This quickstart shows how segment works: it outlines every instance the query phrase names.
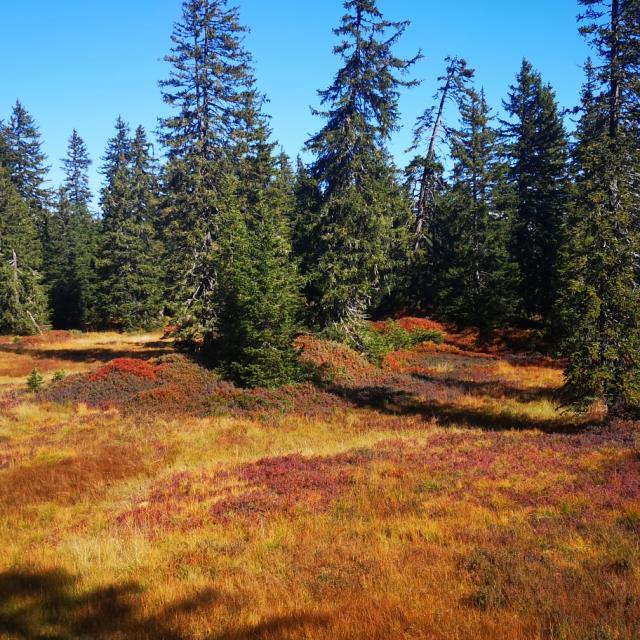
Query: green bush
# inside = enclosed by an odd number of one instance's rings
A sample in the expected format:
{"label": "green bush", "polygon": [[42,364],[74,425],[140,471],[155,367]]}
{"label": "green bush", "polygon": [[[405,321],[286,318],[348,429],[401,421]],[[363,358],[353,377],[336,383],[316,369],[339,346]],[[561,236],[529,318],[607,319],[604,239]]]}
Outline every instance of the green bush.
{"label": "green bush", "polygon": [[29,390],[33,393],[38,392],[41,388],[43,384],[44,380],[43,376],[34,368],[30,374],[27,379],[27,386]]}
{"label": "green bush", "polygon": [[392,352],[404,349],[410,349],[425,342],[432,342],[441,345],[444,341],[443,334],[435,330],[418,330],[410,331],[400,326],[398,322],[391,320],[386,322],[382,330],[375,330],[367,323],[363,323],[347,332],[338,325],[324,336],[332,340],[344,343],[363,354],[370,362],[379,366],[386,355]]}
{"label": "green bush", "polygon": [[395,321],[389,321],[382,331],[375,331],[368,327],[363,329],[360,336],[365,357],[373,363],[379,365],[387,354],[402,349],[409,349],[428,341],[441,345],[445,338],[440,332],[433,330],[427,330],[409,331],[403,328]]}

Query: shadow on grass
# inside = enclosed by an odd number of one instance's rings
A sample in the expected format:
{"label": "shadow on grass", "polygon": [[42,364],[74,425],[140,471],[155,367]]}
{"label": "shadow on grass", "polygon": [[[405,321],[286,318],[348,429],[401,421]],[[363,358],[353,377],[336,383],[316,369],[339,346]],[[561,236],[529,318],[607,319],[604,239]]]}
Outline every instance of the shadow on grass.
{"label": "shadow on grass", "polygon": [[[225,597],[212,589],[205,589],[193,597],[176,602],[154,615],[144,614],[140,602],[141,588],[134,583],[102,588],[80,594],[73,576],[61,570],[36,571],[17,570],[0,573],[0,638],[61,640],[71,638],[90,638],[94,640],[105,640],[109,638],[134,638],[138,640],[187,640],[192,635],[176,628],[181,619],[193,614],[206,615],[207,609],[213,606],[225,606]],[[264,636],[275,637],[280,633],[302,627],[326,625],[326,619],[318,616],[293,615],[276,617],[265,622],[210,636],[208,640],[241,640],[247,638],[258,639]]]}
{"label": "shadow on grass", "polygon": [[40,360],[52,359],[57,360],[65,360],[71,362],[97,362],[104,363],[119,358],[148,359],[168,354],[174,351],[171,345],[159,342],[145,343],[144,348],[136,350],[118,349],[112,349],[96,347],[84,349],[62,349],[28,348],[10,345],[0,345],[0,352],[27,355],[32,358]]}
{"label": "shadow on grass", "polygon": [[529,402],[539,400],[555,401],[557,393],[555,389],[544,387],[536,387],[525,389],[500,381],[486,381],[486,382],[462,380],[452,377],[439,377],[416,373],[412,376],[419,380],[431,383],[445,385],[450,388],[454,388],[466,394],[489,397],[494,399],[509,398],[524,402]]}
{"label": "shadow on grass", "polygon": [[425,399],[407,391],[394,389],[383,386],[335,389],[332,391],[357,407],[373,409],[391,415],[405,415],[420,416],[426,420],[436,419],[440,426],[456,426],[495,431],[516,430],[539,430],[546,433],[574,433],[596,425],[574,416],[559,414],[552,418],[535,418],[520,413],[516,414],[506,411],[496,413],[485,407],[460,406],[450,402]]}

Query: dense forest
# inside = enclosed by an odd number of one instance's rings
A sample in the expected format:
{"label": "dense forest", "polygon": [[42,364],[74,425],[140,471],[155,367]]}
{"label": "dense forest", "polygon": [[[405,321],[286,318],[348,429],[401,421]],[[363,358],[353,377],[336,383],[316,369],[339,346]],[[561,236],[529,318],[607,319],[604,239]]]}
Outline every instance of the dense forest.
{"label": "dense forest", "polygon": [[51,190],[38,125],[20,101],[0,128],[0,333],[35,334],[47,327],[66,329],[110,328],[129,330],[172,324],[179,339],[243,386],[276,386],[304,377],[293,339],[302,332],[318,332],[363,350],[367,337],[363,320],[412,310],[470,327],[524,326],[536,329],[545,348],[566,358],[564,403],[581,409],[603,401],[611,416],[633,413],[640,403],[640,0],[580,0],[579,29],[592,46],[593,58],[586,61],[580,105],[559,106],[553,89],[526,59],[504,96],[502,120],[495,117],[470,63],[454,55],[444,60],[438,88],[415,125],[413,159],[406,168],[395,165],[388,144],[400,125],[399,98],[403,90],[423,91],[413,73],[421,52],[407,60],[394,53],[409,23],[387,21],[373,0],[346,0],[345,14],[335,30],[337,71],[330,86],[319,90],[316,113],[323,125],[306,143],[304,163],[282,154],[270,128],[265,96],[258,91],[239,13],[224,0],[184,0],[182,16],[173,32],[168,77],[160,83],[161,95],[172,114],[159,122],[162,157],[155,157],[148,132],[119,118],[101,160],[104,185],[99,195],[99,216],[92,210],[88,176],[91,159],[77,130],[70,135],[62,185]]}

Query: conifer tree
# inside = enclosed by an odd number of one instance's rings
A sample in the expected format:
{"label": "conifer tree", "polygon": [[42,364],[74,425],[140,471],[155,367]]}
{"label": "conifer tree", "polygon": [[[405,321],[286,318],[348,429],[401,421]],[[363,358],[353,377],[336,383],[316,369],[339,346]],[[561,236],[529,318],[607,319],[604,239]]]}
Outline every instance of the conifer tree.
{"label": "conifer tree", "polygon": [[603,400],[611,417],[638,411],[640,404],[640,305],[638,282],[638,257],[640,250],[637,213],[640,209],[638,111],[640,52],[640,3],[634,0],[579,0],[585,10],[580,31],[589,39],[599,57],[599,64],[588,66],[588,80],[583,93],[582,116],[577,133],[578,141],[574,157],[575,189],[568,225],[563,271],[563,295],[558,306],[564,329],[563,352],[569,360],[564,391],[566,401],[580,408],[586,408],[596,400]]}
{"label": "conifer tree", "polygon": [[283,152],[276,156],[267,119],[261,112],[261,99],[248,92],[239,144],[243,147],[236,152],[238,182],[236,205],[225,213],[221,229],[220,284],[217,302],[219,309],[218,331],[214,346],[228,375],[242,386],[276,386],[298,380],[300,372],[298,356],[293,343],[297,333],[300,307],[300,283],[295,262],[292,258],[290,220],[294,206],[293,177],[288,158]]}
{"label": "conifer tree", "polygon": [[250,56],[241,43],[245,29],[240,25],[237,9],[229,9],[225,0],[184,0],[182,22],[176,26],[173,37],[174,49],[167,59],[172,65],[171,79],[162,83],[165,101],[176,109],[175,115],[162,121],[163,139],[168,149],[169,161],[164,174],[164,226],[167,250],[167,273],[171,281],[170,293],[174,303],[172,311],[178,314],[192,336],[199,334],[211,361],[218,362],[233,379],[246,386],[271,386],[291,381],[296,375],[297,355],[293,347],[297,318],[298,283],[290,258],[290,235],[287,221],[291,199],[284,168],[278,171],[266,117],[262,112],[264,97],[256,91]]}
{"label": "conifer tree", "polygon": [[116,123],[116,135],[109,141],[102,171],[107,180],[101,198],[102,215],[98,269],[98,294],[100,322],[106,325],[126,329],[149,328],[159,323],[162,303],[160,286],[161,272],[158,260],[161,255],[161,248],[156,235],[157,199],[157,181],[145,129],[139,126],[132,141],[126,123],[119,117]]}
{"label": "conifer tree", "polygon": [[433,211],[433,201],[439,188],[438,176],[440,172],[437,160],[437,145],[443,130],[447,129],[445,118],[445,108],[450,101],[457,105],[468,90],[468,85],[475,73],[462,58],[448,56],[445,60],[447,65],[445,75],[437,79],[441,84],[434,98],[438,106],[428,107],[417,120],[414,130],[414,138],[411,151],[415,150],[426,140],[428,141],[426,154],[417,156],[413,159],[406,172],[414,203],[415,226],[413,242],[416,250],[422,245],[431,243],[431,219]]}
{"label": "conifer tree", "polygon": [[517,307],[515,292],[517,268],[510,258],[507,247],[509,224],[504,211],[504,170],[499,161],[499,149],[496,130],[491,126],[491,118],[484,94],[469,89],[462,99],[460,105],[461,126],[452,136],[453,184],[446,196],[438,200],[439,218],[438,244],[434,247],[436,278],[436,306],[442,314],[455,320],[486,327],[507,322],[512,319]]}
{"label": "conifer tree", "polygon": [[29,208],[30,214],[37,230],[40,243],[46,242],[49,210],[51,202],[51,192],[46,186],[47,176],[49,168],[46,164],[46,157],[42,150],[42,144],[40,134],[33,118],[20,102],[16,101],[9,122],[3,128],[4,150],[0,149],[0,163],[5,166],[16,189]]}
{"label": "conifer tree", "polygon": [[451,125],[447,123],[446,112],[447,107],[451,102],[457,107],[468,91],[469,84],[475,73],[467,64],[465,60],[457,57],[446,57],[446,73],[438,79],[440,85],[434,97],[436,105],[426,109],[416,122],[413,143],[409,151],[414,151],[426,144],[426,152],[415,156],[405,170],[405,180],[411,196],[414,217],[411,240],[412,247],[410,280],[408,286],[410,300],[413,304],[423,308],[433,309],[435,281],[434,247],[445,240],[437,238],[438,230],[437,204],[446,189],[443,160],[438,155],[438,144],[442,138],[447,139],[452,129]]}
{"label": "conifer tree", "polygon": [[40,332],[47,320],[46,297],[42,286],[40,273],[41,259],[35,225],[29,214],[29,208],[12,184],[6,169],[0,166],[0,333],[29,334]]}
{"label": "conifer tree", "polygon": [[563,123],[552,89],[543,83],[541,77],[527,60],[523,60],[520,71],[504,106],[511,120],[502,122],[502,132],[507,142],[506,151],[510,166],[509,179],[514,189],[512,253],[520,268],[520,292],[527,315],[548,318],[558,295],[558,252],[568,197],[568,145]]}
{"label": "conifer tree", "polygon": [[9,152],[8,142],[6,138],[5,127],[4,121],[0,120],[0,166],[6,169],[7,168]]}
{"label": "conifer tree", "polygon": [[[322,195],[318,183],[310,174],[308,169],[300,157],[298,157],[295,176],[294,189],[294,206],[292,210],[291,228],[292,232],[292,247],[293,253],[300,266],[301,274],[311,274],[316,267],[315,261],[316,255],[313,246],[313,240],[312,231],[319,215]],[[311,291],[312,285],[306,277],[305,290],[309,299],[317,299],[320,294],[317,290]]]}
{"label": "conifer tree", "polygon": [[91,163],[84,143],[75,129],[69,141],[67,157],[62,160],[66,178],[57,196],[56,206],[51,219],[50,240],[46,248],[47,275],[53,324],[59,328],[83,328],[97,323],[96,277],[97,225],[89,209],[91,194],[89,187],[88,168]]}
{"label": "conifer tree", "polygon": [[270,190],[256,196],[249,217],[231,209],[225,214],[221,240],[221,268],[219,338],[217,345],[224,369],[239,384],[250,387],[272,387],[295,381],[300,378],[300,364],[293,342],[299,330],[298,322],[301,304],[299,280],[295,264],[291,256],[290,231],[284,207],[290,199],[277,181]]}
{"label": "conifer tree", "polygon": [[181,22],[175,26],[172,40],[174,45],[171,54],[166,57],[172,68],[169,79],[161,83],[164,101],[174,109],[173,115],[161,121],[161,135],[168,152],[168,162],[163,175],[164,199],[163,225],[165,230],[167,290],[172,303],[169,310],[180,317],[183,324],[207,335],[214,335],[217,313],[215,307],[216,288],[219,280],[217,262],[218,242],[220,235],[220,219],[226,208],[235,207],[237,178],[235,174],[236,154],[239,147],[238,135],[247,103],[247,93],[254,90],[250,56],[243,46],[242,39],[245,29],[240,25],[237,9],[227,7],[227,0],[184,0]]}
{"label": "conifer tree", "polygon": [[89,184],[88,170],[91,163],[85,143],[76,130],[74,129],[68,143],[67,156],[62,160],[62,164],[65,175],[64,188],[70,202],[75,206],[86,208],[88,213],[92,196]]}
{"label": "conifer tree", "polygon": [[338,322],[346,327],[359,320],[380,301],[385,289],[389,288],[398,257],[407,247],[410,206],[405,192],[398,184],[395,169],[385,146],[398,121],[398,97],[400,88],[414,86],[415,82],[401,77],[417,59],[405,60],[396,56],[393,49],[408,26],[408,22],[392,22],[384,19],[374,0],[348,0],[344,5],[347,12],[335,34],[343,40],[333,50],[344,62],[330,87],[318,93],[325,110],[315,112],[326,120],[324,127],[307,142],[307,150],[316,156],[309,169],[310,177],[317,183],[320,200],[314,207],[318,212],[310,230],[310,250],[307,295],[310,299],[312,319],[318,327],[327,327]]}

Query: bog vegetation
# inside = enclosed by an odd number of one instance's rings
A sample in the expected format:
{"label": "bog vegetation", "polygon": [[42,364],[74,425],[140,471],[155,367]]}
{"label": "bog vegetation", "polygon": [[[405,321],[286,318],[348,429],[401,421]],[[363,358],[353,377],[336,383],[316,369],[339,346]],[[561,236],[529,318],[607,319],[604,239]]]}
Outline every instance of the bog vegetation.
{"label": "bog vegetation", "polygon": [[[0,635],[4,638],[180,639],[279,638],[335,639],[403,638],[633,640],[640,632],[640,445],[635,422],[605,422],[604,406],[586,413],[561,411],[553,397],[563,380],[562,362],[526,351],[530,332],[460,330],[423,319],[403,317],[389,327],[375,323],[369,331],[397,333],[400,326],[413,335],[436,331],[442,340],[415,341],[372,361],[341,342],[305,335],[296,342],[303,365],[316,374],[306,382],[274,388],[240,388],[180,352],[160,334],[57,333],[0,343]],[[40,373],[37,392],[26,385],[35,366]]]}

